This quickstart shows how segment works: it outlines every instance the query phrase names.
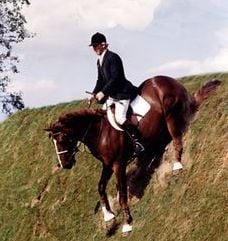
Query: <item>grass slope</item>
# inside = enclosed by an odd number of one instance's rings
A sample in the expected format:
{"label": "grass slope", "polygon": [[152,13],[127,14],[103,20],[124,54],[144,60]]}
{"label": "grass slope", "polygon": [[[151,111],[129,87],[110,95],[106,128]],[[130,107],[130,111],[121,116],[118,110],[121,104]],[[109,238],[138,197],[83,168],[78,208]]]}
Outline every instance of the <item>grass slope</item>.
{"label": "grass slope", "polygon": [[[61,114],[77,108],[85,108],[85,102],[78,101],[35,109],[27,109],[14,115],[0,124],[0,166],[0,241],[76,241],[99,240],[164,241],[207,241],[226,241],[228,236],[227,175],[228,151],[228,74],[220,73],[207,75],[186,77],[181,80],[190,92],[194,92],[205,81],[214,78],[222,79],[223,83],[216,93],[207,100],[203,105],[185,136],[185,146],[184,157],[186,164],[183,172],[176,177],[167,171],[162,175],[157,171],[152,178],[141,200],[130,204],[131,209],[134,220],[134,231],[127,237],[122,237],[120,228],[116,234],[107,239],[105,235],[104,225],[99,214],[94,215],[94,208],[98,200],[97,185],[102,165],[86,151],[78,155],[76,167],[69,171],[54,171],[54,167],[57,162],[54,148],[43,128],[47,126]],[[115,196],[115,180],[112,179],[108,189],[110,195]],[[121,216],[117,208],[117,219],[121,222]],[[173,158],[167,154],[167,164]]]}

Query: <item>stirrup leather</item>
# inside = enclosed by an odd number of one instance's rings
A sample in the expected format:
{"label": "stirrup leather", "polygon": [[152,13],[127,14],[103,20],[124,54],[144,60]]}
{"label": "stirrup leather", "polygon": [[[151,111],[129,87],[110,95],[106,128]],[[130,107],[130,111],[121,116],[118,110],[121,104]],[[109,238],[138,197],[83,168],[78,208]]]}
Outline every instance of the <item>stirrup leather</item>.
{"label": "stirrup leather", "polygon": [[143,152],[145,149],[143,145],[138,141],[135,141],[134,144],[134,152],[133,156],[136,156]]}

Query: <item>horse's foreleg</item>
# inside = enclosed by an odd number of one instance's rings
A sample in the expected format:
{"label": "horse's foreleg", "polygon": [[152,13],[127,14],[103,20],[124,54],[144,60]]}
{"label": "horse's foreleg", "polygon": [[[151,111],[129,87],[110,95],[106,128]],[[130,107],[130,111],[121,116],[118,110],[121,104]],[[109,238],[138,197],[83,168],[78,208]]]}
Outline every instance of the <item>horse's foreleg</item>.
{"label": "horse's foreleg", "polygon": [[98,191],[100,196],[100,200],[102,208],[102,210],[104,217],[104,221],[107,222],[111,220],[115,217],[112,211],[111,210],[109,202],[107,197],[106,190],[107,185],[109,180],[111,177],[113,172],[112,169],[104,165],[103,164],[103,168],[100,180],[98,186]]}
{"label": "horse's foreleg", "polygon": [[182,169],[183,167],[181,161],[183,149],[182,137],[183,133],[180,126],[183,125],[181,121],[181,119],[175,119],[175,117],[170,116],[170,117],[166,119],[168,130],[171,136],[172,137],[175,154],[175,161],[173,167],[173,171],[177,171]]}
{"label": "horse's foreleg", "polygon": [[180,137],[175,137],[173,140],[173,144],[175,152],[175,160],[176,160],[173,166],[173,171],[177,171],[182,169],[183,167],[182,163],[181,162],[182,155],[183,149],[182,136],[178,136]]}
{"label": "horse's foreleg", "polygon": [[114,165],[113,168],[114,172],[116,176],[118,189],[119,195],[119,203],[123,212],[124,224],[122,230],[123,234],[124,233],[132,231],[132,227],[131,223],[133,219],[132,218],[128,204],[127,185],[126,170],[126,166],[121,163],[122,164]]}

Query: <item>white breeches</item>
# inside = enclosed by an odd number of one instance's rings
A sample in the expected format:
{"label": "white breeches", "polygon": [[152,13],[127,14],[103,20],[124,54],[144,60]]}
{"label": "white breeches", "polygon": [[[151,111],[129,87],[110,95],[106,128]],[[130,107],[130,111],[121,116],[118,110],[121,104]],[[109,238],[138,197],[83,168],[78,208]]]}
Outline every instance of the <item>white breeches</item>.
{"label": "white breeches", "polygon": [[130,102],[130,100],[128,99],[120,100],[114,99],[110,97],[109,97],[106,102],[105,104],[107,109],[111,107],[110,106],[114,104],[115,106],[115,114],[116,122],[121,125],[125,122],[127,118],[126,119],[127,112]]}

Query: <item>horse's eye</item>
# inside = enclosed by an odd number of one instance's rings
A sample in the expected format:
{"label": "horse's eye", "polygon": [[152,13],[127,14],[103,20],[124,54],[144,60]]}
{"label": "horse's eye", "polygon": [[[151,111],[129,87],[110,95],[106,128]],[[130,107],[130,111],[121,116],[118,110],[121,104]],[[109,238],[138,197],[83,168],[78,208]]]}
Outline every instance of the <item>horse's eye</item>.
{"label": "horse's eye", "polygon": [[64,142],[66,139],[66,135],[62,134],[64,135],[60,135],[58,138],[58,142]]}

